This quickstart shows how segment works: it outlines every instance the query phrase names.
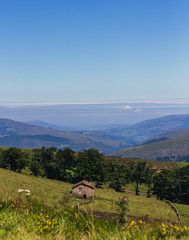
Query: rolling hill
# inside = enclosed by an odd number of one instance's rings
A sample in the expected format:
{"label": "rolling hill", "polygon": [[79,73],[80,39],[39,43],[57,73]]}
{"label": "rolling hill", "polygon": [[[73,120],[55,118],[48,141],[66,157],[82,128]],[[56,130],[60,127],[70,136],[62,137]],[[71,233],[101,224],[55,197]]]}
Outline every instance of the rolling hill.
{"label": "rolling hill", "polygon": [[165,132],[178,129],[185,128],[189,128],[189,114],[183,114],[181,115],[171,115],[163,117],[145,121],[130,125],[125,127],[113,128],[107,130],[107,133],[115,135],[129,138],[138,141],[143,141],[156,135]]}
{"label": "rolling hill", "polygon": [[[72,184],[59,181],[36,177],[24,174],[20,174],[3,169],[0,168],[0,172],[1,176],[0,183],[2,187],[0,190],[0,198],[4,198],[9,192],[9,196],[13,198],[16,196],[18,196],[17,189],[30,189],[32,195],[36,198],[41,201],[45,201],[48,205],[53,206],[55,205],[60,206],[60,202],[62,198],[66,193],[69,194],[72,188]],[[131,202],[131,206],[129,209],[129,214],[133,216],[145,216],[148,211],[150,218],[162,218],[168,220],[172,220],[176,222],[177,219],[175,214],[163,201],[157,200],[154,198],[149,199],[144,196],[136,196],[129,191],[127,194]],[[91,210],[91,208],[95,211],[117,212],[117,208],[116,201],[118,201],[120,197],[124,197],[125,193],[120,193],[116,192],[112,189],[101,189],[95,188],[95,201],[89,204],[83,204],[81,209],[86,210]],[[80,198],[75,198],[71,200],[75,206],[78,202],[86,201]],[[113,199],[114,203],[113,208],[111,203]],[[10,175],[10,179],[8,178],[8,174]],[[141,209],[141,204],[144,206]]]}
{"label": "rolling hill", "polygon": [[71,132],[36,126],[8,119],[4,119],[0,118],[0,146],[5,147],[10,147],[8,146],[23,148],[38,148],[43,146],[47,147],[52,146],[59,148],[69,147],[76,151],[82,150],[88,148],[95,148],[104,153],[104,154],[108,154],[117,150],[124,148],[133,146],[137,142],[123,137],[115,136],[109,134],[101,132]]}
{"label": "rolling hill", "polygon": [[176,161],[189,162],[189,134],[186,134],[186,135],[166,140],[161,141],[138,146],[126,149],[120,150],[111,155],[113,156],[140,159],[154,160],[163,161]]}
{"label": "rolling hill", "polygon": [[76,131],[80,130],[80,129],[73,127],[65,126],[61,126],[53,124],[38,120],[33,120],[35,121],[28,121],[24,123],[28,124],[41,127],[50,128],[58,130],[69,131]]}
{"label": "rolling hill", "polygon": [[141,145],[150,143],[155,142],[171,139],[177,137],[183,136],[184,135],[189,134],[189,128],[185,128],[181,129],[178,129],[162,133],[154,136],[150,138],[149,138],[143,142],[139,144]]}

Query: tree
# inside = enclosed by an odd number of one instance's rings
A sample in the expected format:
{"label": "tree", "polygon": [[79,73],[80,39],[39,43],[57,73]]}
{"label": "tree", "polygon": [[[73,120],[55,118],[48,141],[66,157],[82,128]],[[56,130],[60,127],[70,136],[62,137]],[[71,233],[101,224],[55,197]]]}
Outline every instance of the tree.
{"label": "tree", "polygon": [[169,170],[163,170],[162,172],[158,174],[154,177],[154,181],[153,194],[155,194],[158,199],[163,200],[165,199],[171,201],[175,202],[179,202],[180,190],[180,185],[179,180],[176,176],[174,172]]}
{"label": "tree", "polygon": [[45,176],[45,170],[42,163],[43,162],[42,157],[42,155],[41,150],[40,152],[36,152],[32,157],[32,159],[30,165],[30,170],[33,172],[34,176]]}
{"label": "tree", "polygon": [[108,181],[110,182],[109,186],[114,189],[114,190],[118,192],[122,192],[123,191],[123,187],[122,186],[129,182],[128,174],[128,170],[126,167],[119,164],[111,163],[110,164],[109,162],[107,171],[108,173]]}
{"label": "tree", "polygon": [[70,181],[72,181],[72,177],[71,173],[73,169],[75,166],[75,152],[69,148],[66,148],[62,150],[60,149],[57,151],[55,161],[56,161],[57,169],[57,176],[59,180]]}
{"label": "tree", "polygon": [[147,197],[149,198],[151,197],[151,193],[153,189],[153,183],[155,172],[155,170],[148,166],[147,166],[145,170],[145,184],[147,187]]}
{"label": "tree", "polygon": [[76,165],[76,179],[78,180],[82,180],[84,179],[89,181],[96,182],[97,187],[98,186],[102,184],[101,183],[105,181],[106,174],[105,165],[104,161],[103,154],[99,153],[99,151],[95,149],[88,149],[78,153]]}
{"label": "tree", "polygon": [[44,169],[45,173],[45,176],[48,178],[52,179],[56,179],[57,175],[57,170],[55,161],[56,153],[57,149],[54,147],[50,147],[48,148],[42,147],[41,155],[42,157],[42,165]]}
{"label": "tree", "polygon": [[20,149],[18,148],[11,147],[3,152],[4,163],[3,163],[5,167],[9,166],[11,171],[16,171],[18,170],[19,172],[29,164],[29,154],[28,154]]}
{"label": "tree", "polygon": [[1,148],[0,151],[0,167],[2,168],[6,168],[7,166],[7,165],[4,158],[4,152]]}
{"label": "tree", "polygon": [[143,162],[139,161],[136,165],[130,166],[131,174],[131,180],[134,184],[135,188],[135,191],[136,195],[139,195],[139,184],[145,183],[145,178],[146,166],[146,162]]}
{"label": "tree", "polygon": [[175,175],[176,179],[180,180],[179,181],[180,187],[180,193],[179,200],[180,202],[185,204],[189,204],[189,165],[186,166],[181,168],[175,171]]}

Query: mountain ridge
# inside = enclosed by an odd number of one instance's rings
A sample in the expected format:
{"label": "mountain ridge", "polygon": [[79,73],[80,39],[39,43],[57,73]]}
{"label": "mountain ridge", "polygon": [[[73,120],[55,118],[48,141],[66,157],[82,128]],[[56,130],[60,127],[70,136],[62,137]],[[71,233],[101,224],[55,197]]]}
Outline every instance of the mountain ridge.
{"label": "mountain ridge", "polygon": [[125,149],[120,150],[112,154],[110,154],[111,156],[122,157],[138,159],[154,160],[159,161],[176,161],[189,162],[189,134],[188,134],[181,136],[161,141],[137,146]]}
{"label": "mountain ridge", "polygon": [[130,138],[135,140],[141,142],[158,134],[169,131],[184,128],[189,128],[189,114],[180,114],[178,115],[168,115],[163,117],[147,120],[134,124],[124,127],[108,129],[107,132],[114,135],[118,135],[124,137]]}
{"label": "mountain ridge", "polygon": [[0,118],[0,144],[4,147],[12,145],[13,147],[15,146],[23,148],[32,148],[30,147],[36,148],[44,146],[54,146],[60,148],[66,146],[78,151],[78,150],[82,150],[88,148],[95,148],[104,153],[104,154],[108,154],[119,149],[126,147],[133,146],[133,139],[132,141],[126,138],[121,137],[117,136],[112,136],[106,133],[106,139],[95,135],[88,135],[83,132],[71,132],[48,128],[36,126],[29,124],[25,123],[4,118]]}

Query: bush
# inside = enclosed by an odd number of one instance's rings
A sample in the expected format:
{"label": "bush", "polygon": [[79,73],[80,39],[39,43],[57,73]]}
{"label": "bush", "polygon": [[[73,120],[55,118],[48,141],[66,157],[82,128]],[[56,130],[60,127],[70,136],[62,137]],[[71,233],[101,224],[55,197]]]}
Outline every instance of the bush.
{"label": "bush", "polygon": [[124,223],[125,223],[127,219],[126,214],[128,210],[128,206],[129,202],[127,198],[124,196],[124,197],[120,199],[120,200],[117,204],[119,208],[118,210],[119,216],[119,222],[123,224]]}

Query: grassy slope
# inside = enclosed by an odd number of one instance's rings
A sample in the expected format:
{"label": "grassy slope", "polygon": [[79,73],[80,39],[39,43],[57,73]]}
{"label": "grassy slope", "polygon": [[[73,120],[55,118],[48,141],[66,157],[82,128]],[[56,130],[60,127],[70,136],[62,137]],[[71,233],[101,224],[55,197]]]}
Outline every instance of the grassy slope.
{"label": "grassy slope", "polygon": [[111,155],[121,157],[136,158],[143,159],[154,160],[158,157],[164,157],[170,155],[174,155],[175,157],[188,155],[189,154],[188,147],[189,138],[189,134],[183,136],[159,142],[152,143],[126,149],[121,150]]}
{"label": "grassy slope", "polygon": [[[7,198],[18,196],[17,190],[20,188],[23,189],[28,189],[31,191],[31,195],[37,198],[42,200],[49,205],[59,205],[59,202],[65,194],[71,192],[72,185],[68,183],[36,177],[28,175],[11,172],[4,169],[0,169],[0,187],[1,185],[0,194],[0,198],[9,199]],[[135,216],[144,216],[148,213],[150,218],[155,218],[167,220],[176,221],[177,220],[175,215],[171,208],[165,203],[154,198],[149,199],[143,196],[136,196],[130,193],[118,193],[111,189],[96,189],[95,191],[96,200],[92,203],[84,205],[81,208],[85,210],[92,209],[96,211],[117,212],[117,207],[115,203],[121,197],[125,195],[127,196],[130,202],[130,208],[128,214]],[[73,205],[75,205],[82,200],[74,197],[73,201]],[[182,209],[185,208],[185,205],[176,204]],[[189,210],[187,205],[187,212],[184,212],[189,214]],[[113,211],[112,208],[112,198],[113,200]],[[189,218],[185,218],[186,223]]]}
{"label": "grassy slope", "polygon": [[141,159],[136,159],[120,157],[109,156],[105,156],[105,159],[108,161],[116,163],[125,165],[129,163],[131,163],[135,164],[139,161],[145,161],[150,165],[154,166],[161,169],[167,169],[174,170],[180,167],[186,166],[187,164],[188,163],[174,162],[165,162],[149,160]]}

